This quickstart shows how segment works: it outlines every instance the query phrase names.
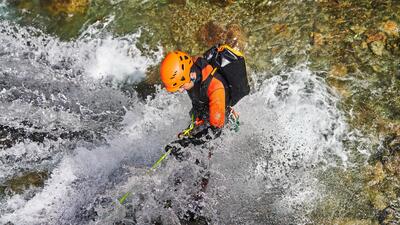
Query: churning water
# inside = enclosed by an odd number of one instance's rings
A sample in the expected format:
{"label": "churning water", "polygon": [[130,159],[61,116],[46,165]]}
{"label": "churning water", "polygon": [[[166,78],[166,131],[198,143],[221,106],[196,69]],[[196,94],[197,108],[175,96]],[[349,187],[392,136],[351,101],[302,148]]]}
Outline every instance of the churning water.
{"label": "churning water", "polygon": [[[23,28],[8,22],[0,22],[0,123],[10,131],[12,144],[0,151],[0,183],[10,179],[25,171],[48,171],[49,177],[42,188],[31,188],[21,194],[7,195],[0,198],[0,223],[26,224],[178,224],[192,212],[199,221],[207,221],[211,224],[300,224],[308,222],[307,215],[313,208],[313,203],[322,197],[322,186],[316,176],[317,172],[333,166],[346,167],[347,155],[342,145],[342,140],[347,134],[344,117],[338,109],[336,96],[319,77],[303,66],[276,75],[258,84],[253,84],[252,94],[244,98],[235,108],[240,114],[241,128],[237,133],[226,130],[221,137],[201,146],[186,148],[186,161],[179,162],[170,156],[157,170],[150,174],[145,171],[163,154],[163,147],[175,138],[177,133],[187,126],[190,101],[186,95],[169,94],[160,88],[152,99],[140,100],[134,92],[127,92],[120,85],[132,85],[143,79],[147,68],[160,62],[162,51],[156,52],[153,58],[142,56],[135,46],[137,34],[115,37],[100,28],[98,24],[91,27],[76,40],[64,42],[32,28]],[[128,191],[133,192],[122,207],[115,200]],[[207,188],[202,187],[202,178],[210,176]],[[266,77],[261,73],[251,73],[254,78]]]}

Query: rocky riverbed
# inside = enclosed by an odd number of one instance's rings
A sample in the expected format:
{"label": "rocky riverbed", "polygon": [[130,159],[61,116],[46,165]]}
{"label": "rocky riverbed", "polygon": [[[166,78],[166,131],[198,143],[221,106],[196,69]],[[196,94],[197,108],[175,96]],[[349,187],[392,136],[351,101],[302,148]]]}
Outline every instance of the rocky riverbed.
{"label": "rocky riverbed", "polygon": [[[253,92],[266,79],[289,69],[304,64],[325,81],[340,98],[340,108],[346,116],[353,138],[343,141],[351,156],[349,165],[344,168],[331,168],[320,172],[319,177],[326,186],[326,197],[315,204],[315,208],[309,214],[312,224],[397,224],[400,219],[400,29],[400,0],[319,0],[311,1],[289,0],[249,1],[230,0],[196,1],[174,0],[153,1],[73,0],[50,0],[28,1],[7,1],[7,13],[0,17],[25,26],[32,26],[66,41],[72,41],[82,36],[82,31],[97,23],[97,27],[118,36],[139,32],[137,47],[146,57],[156,58],[161,45],[163,53],[178,48],[193,54],[200,54],[210,46],[217,43],[228,43],[245,53],[250,74],[259,73],[251,78]],[[79,131],[35,132],[0,124],[0,151],[5,151],[22,140],[29,139],[35,142],[42,142],[46,139],[62,139],[70,141],[74,139],[84,139],[89,142],[102,139],[101,134],[85,130]],[[11,195],[29,189],[29,185],[40,187],[48,177],[47,171],[28,171],[8,179],[0,186],[0,196]],[[131,93],[137,91],[142,99],[154,94],[156,89],[153,85],[160,84],[157,66],[150,66],[146,72],[146,78],[138,83],[125,85],[124,90]],[[365,155],[356,152],[361,148],[366,149]]]}

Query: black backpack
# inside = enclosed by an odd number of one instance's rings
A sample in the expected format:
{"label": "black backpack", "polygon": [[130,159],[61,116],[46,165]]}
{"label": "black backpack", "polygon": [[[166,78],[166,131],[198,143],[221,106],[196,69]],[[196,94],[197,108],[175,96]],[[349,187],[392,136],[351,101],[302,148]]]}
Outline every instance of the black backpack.
{"label": "black backpack", "polygon": [[249,94],[250,89],[247,77],[245,61],[244,57],[241,52],[234,49],[227,45],[218,45],[214,46],[204,53],[204,57],[208,62],[212,66],[224,77],[228,84],[230,93],[230,106],[234,106],[240,99]]}

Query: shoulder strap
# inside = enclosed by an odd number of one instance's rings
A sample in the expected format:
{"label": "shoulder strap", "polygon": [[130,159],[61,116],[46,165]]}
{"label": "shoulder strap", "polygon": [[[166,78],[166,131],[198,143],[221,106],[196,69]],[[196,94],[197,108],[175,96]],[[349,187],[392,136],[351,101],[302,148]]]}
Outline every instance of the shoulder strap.
{"label": "shoulder strap", "polygon": [[230,51],[234,54],[241,57],[244,57],[244,55],[239,51],[235,49],[234,49],[228,45],[226,44],[222,44],[224,45],[221,45],[217,48],[218,52],[222,52],[225,48],[226,49]]}
{"label": "shoulder strap", "polygon": [[218,68],[216,67],[214,68],[213,68],[212,72],[210,74],[212,77],[214,75]]}

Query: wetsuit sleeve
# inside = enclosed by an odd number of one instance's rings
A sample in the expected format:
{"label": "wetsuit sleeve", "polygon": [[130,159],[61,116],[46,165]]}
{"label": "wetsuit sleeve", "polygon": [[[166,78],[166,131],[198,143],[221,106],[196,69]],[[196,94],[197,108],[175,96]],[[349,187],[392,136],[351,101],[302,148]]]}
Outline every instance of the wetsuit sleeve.
{"label": "wetsuit sleeve", "polygon": [[225,90],[223,84],[218,80],[214,78],[211,82],[208,90],[209,102],[209,121],[211,126],[215,128],[221,128],[224,126],[225,122],[225,109],[226,111],[225,102]]}

